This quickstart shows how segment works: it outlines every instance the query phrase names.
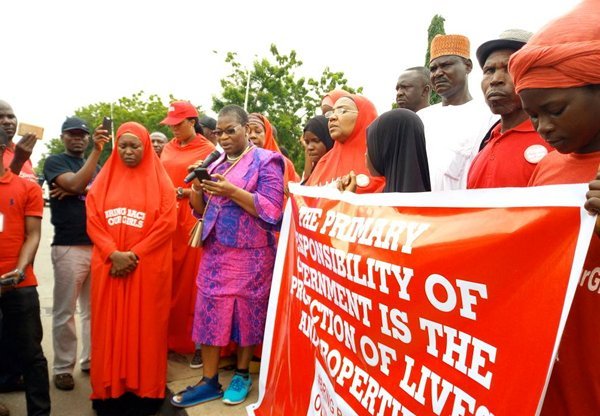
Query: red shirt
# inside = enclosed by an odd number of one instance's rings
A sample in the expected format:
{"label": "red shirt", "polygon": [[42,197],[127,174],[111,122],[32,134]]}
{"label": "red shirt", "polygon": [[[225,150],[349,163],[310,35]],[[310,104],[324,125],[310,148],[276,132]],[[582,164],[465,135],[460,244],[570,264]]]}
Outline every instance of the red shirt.
{"label": "red shirt", "polygon": [[469,171],[467,189],[510,187],[524,187],[528,185],[531,176],[538,163],[545,154],[553,149],[539,135],[535,130],[529,118],[517,126],[502,133],[500,124],[493,128],[488,144],[478,153],[473,161]]}
{"label": "red shirt", "polygon": [[[597,415],[600,408],[600,347],[600,281],[600,238],[594,234],[588,251],[575,296],[566,324],[544,402],[541,415],[553,416],[558,415]],[[600,162],[600,152],[585,154],[563,154],[552,152],[540,162],[531,179],[530,186],[575,183],[586,183],[595,178]]]}
{"label": "red shirt", "polygon": [[[19,176],[32,182],[38,184],[38,178],[33,169],[31,161],[27,160],[23,165],[21,170]],[[14,152],[15,144],[11,142],[4,152],[3,157],[3,162],[5,169],[8,169],[14,157]]]}
{"label": "red shirt", "polygon": [[[43,201],[41,188],[29,181],[14,175],[10,170],[6,169],[5,174],[0,177],[0,217],[2,217],[0,230],[0,275],[14,270],[17,266],[18,258],[25,239],[25,217],[43,217]],[[32,266],[28,265],[25,270],[26,279],[17,286],[21,287],[30,286],[37,286],[37,281]]]}

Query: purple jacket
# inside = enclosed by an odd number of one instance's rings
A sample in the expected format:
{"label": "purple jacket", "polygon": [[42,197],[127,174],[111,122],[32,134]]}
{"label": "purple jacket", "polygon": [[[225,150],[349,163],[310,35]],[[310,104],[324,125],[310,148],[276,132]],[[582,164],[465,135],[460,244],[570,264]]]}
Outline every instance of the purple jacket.
{"label": "purple jacket", "polygon": [[[204,221],[202,238],[204,241],[213,230],[218,241],[223,245],[240,248],[254,248],[275,245],[276,241],[275,234],[279,229],[283,213],[284,189],[284,160],[280,154],[253,146],[225,176],[229,182],[253,194],[254,203],[259,217],[254,217],[228,198],[224,197],[212,197],[204,214]],[[223,174],[230,165],[224,154],[209,167],[209,173]]]}

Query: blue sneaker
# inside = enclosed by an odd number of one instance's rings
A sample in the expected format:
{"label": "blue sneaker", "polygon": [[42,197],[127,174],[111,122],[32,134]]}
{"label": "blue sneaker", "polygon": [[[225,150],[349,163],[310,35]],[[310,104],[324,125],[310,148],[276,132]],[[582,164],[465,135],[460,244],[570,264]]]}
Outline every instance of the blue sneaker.
{"label": "blue sneaker", "polygon": [[239,373],[235,373],[229,386],[225,392],[223,397],[223,401],[225,404],[234,405],[244,402],[252,388],[252,381],[250,377],[244,377]]}
{"label": "blue sneaker", "polygon": [[223,391],[219,383],[209,378],[203,377],[197,385],[193,386],[189,386],[184,390],[173,395],[169,402],[176,407],[188,407],[196,405],[223,397]]}

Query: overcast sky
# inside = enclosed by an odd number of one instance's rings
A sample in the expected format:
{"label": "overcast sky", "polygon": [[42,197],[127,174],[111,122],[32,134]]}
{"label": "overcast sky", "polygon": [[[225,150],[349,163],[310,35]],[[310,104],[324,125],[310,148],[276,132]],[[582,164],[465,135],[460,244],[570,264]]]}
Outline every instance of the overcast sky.
{"label": "overcast sky", "polygon": [[[62,120],[80,107],[103,101],[112,101],[140,90],[160,95],[166,101],[169,93],[201,106],[210,113],[211,97],[220,93],[219,80],[225,77],[230,69],[223,61],[227,51],[238,52],[242,62],[250,64],[254,56],[267,57],[270,44],[275,43],[281,53],[288,54],[293,48],[304,63],[301,75],[318,77],[326,65],[333,71],[343,71],[351,86],[364,86],[364,95],[372,100],[380,112],[388,110],[394,99],[396,78],[404,68],[423,64],[426,49],[428,24],[436,13],[445,17],[446,34],[459,33],[470,37],[472,57],[480,43],[494,38],[505,29],[520,28],[535,32],[552,19],[570,10],[579,1],[516,0],[490,1],[456,0],[384,1],[376,0],[296,1],[254,0],[207,1],[61,0],[48,1],[8,0],[2,6],[3,21],[0,27],[3,50],[2,86],[0,97],[12,104],[19,121],[45,126],[45,140],[58,136]],[[470,80],[472,94],[480,99],[480,67],[476,64]],[[34,162],[45,149],[41,142],[37,145],[33,156]]]}

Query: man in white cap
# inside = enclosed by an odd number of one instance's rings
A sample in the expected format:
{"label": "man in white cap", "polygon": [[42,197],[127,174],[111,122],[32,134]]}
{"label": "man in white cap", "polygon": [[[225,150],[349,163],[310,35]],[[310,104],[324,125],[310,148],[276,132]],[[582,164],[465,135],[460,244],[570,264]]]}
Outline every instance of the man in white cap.
{"label": "man in white cap", "polygon": [[426,145],[432,191],[466,189],[467,177],[469,167],[478,150],[481,140],[492,126],[498,117],[492,114],[482,100],[473,100],[468,88],[468,76],[473,66],[470,56],[470,42],[464,35],[438,35],[432,40],[430,51],[431,58],[430,62],[431,80],[435,92],[442,97],[442,102],[422,109],[417,113],[422,119],[425,129]]}
{"label": "man in white cap", "polygon": [[533,33],[518,29],[505,30],[497,39],[485,42],[477,50],[476,55],[483,72],[481,86],[486,101],[492,113],[500,115],[502,121],[495,126],[481,144],[483,148],[474,159],[468,175],[468,188],[524,187],[528,185],[531,176],[539,161],[552,149],[536,131],[529,117],[523,109],[508,70],[508,64],[510,56],[525,45]]}
{"label": "man in white cap", "polygon": [[154,150],[158,157],[160,158],[161,155],[164,147],[168,142],[169,141],[166,135],[163,133],[159,131],[155,131],[150,134],[151,143]]}

